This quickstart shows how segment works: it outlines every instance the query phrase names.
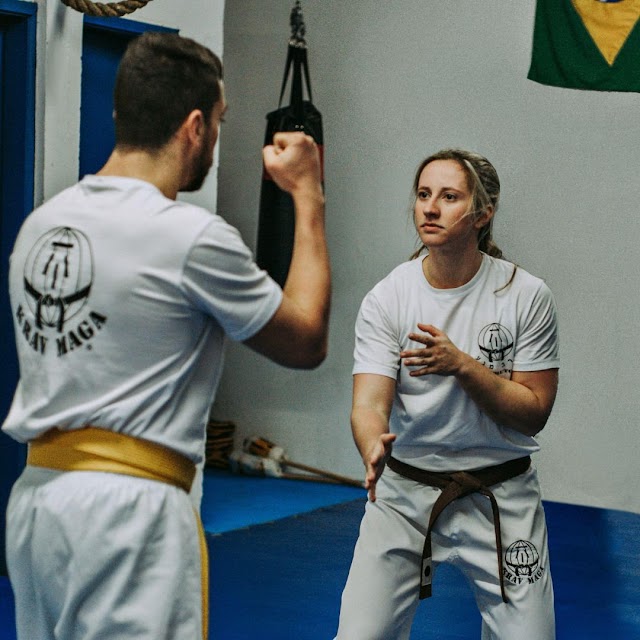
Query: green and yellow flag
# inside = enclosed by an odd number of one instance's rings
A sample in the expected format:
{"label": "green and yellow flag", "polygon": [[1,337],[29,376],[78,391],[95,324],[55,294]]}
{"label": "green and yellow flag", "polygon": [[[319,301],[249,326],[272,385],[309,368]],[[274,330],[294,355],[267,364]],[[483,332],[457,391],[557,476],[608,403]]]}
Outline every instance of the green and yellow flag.
{"label": "green and yellow flag", "polygon": [[605,91],[623,91],[640,92],[640,0],[537,0],[531,62],[528,79],[547,85],[572,88]]}

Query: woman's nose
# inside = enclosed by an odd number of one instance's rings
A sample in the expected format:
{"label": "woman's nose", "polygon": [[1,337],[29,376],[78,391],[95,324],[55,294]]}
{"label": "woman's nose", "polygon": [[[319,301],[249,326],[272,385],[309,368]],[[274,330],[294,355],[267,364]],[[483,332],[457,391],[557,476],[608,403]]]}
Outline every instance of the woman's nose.
{"label": "woman's nose", "polygon": [[423,212],[426,217],[432,217],[440,215],[440,211],[436,200],[432,199],[429,199],[423,202]]}

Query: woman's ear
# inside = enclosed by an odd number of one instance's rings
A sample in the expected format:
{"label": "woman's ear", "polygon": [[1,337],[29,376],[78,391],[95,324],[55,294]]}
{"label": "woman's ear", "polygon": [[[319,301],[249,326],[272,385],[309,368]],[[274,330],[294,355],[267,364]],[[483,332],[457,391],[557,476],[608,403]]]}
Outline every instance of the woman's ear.
{"label": "woman's ear", "polygon": [[494,215],[495,211],[493,205],[489,205],[476,219],[474,223],[475,228],[479,230],[480,229],[490,223]]}

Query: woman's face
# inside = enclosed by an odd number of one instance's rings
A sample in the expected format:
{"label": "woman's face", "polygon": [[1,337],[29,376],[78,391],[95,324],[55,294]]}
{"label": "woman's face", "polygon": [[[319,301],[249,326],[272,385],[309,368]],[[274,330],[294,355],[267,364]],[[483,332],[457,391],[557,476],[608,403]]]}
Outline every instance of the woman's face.
{"label": "woman's face", "polygon": [[424,167],[419,178],[414,211],[414,219],[419,238],[426,247],[441,246],[456,241],[470,241],[476,246],[477,230],[474,223],[474,216],[466,214],[471,211],[472,197],[466,173],[456,160],[434,160]]}

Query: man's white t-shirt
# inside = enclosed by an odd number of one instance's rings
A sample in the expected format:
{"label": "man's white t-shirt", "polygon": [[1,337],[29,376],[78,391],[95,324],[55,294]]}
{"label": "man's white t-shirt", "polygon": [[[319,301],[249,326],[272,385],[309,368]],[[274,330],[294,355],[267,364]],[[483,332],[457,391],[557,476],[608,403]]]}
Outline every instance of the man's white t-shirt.
{"label": "man's white t-shirt", "polygon": [[402,364],[399,355],[404,349],[419,348],[420,344],[408,340],[409,333],[421,333],[416,324],[430,324],[445,332],[455,345],[498,375],[509,378],[512,371],[536,371],[559,367],[558,335],[556,307],[550,290],[542,280],[518,267],[512,283],[505,287],[513,272],[514,264],[484,255],[478,273],[466,285],[453,289],[435,289],[424,277],[421,259],[412,260],[397,267],[368,293],[363,301],[357,319],[353,374],[367,373],[387,376],[397,381],[389,431],[398,435],[393,447],[393,456],[416,466],[435,471],[471,470],[493,465],[530,454],[540,449],[535,439],[496,423],[470,398],[453,376],[433,375],[409,377],[410,369]]}
{"label": "man's white t-shirt", "polygon": [[270,320],[282,301],[282,289],[263,271],[259,269],[237,230],[217,215],[193,205],[168,199],[152,184],[129,178],[88,176],[35,210],[26,220],[18,236],[10,262],[10,295],[20,363],[20,381],[3,431],[18,440],[27,442],[53,427],[70,430],[91,424],[156,442],[171,447],[198,463],[202,458],[206,422],[222,370],[225,335],[240,342],[256,334]]}

